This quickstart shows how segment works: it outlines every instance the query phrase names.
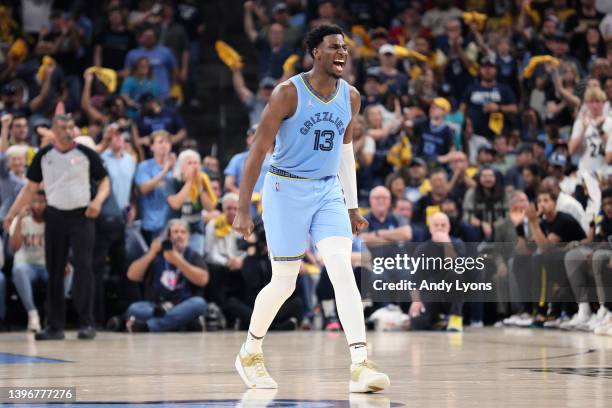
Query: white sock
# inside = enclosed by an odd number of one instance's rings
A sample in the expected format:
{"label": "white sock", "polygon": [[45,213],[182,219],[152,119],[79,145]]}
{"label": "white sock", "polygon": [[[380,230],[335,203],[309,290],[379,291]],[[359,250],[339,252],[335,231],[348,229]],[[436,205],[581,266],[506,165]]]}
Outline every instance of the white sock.
{"label": "white sock", "polygon": [[247,336],[246,340],[244,344],[244,351],[248,354],[252,354],[261,353],[262,349],[263,337],[258,338],[252,335],[249,330],[247,334]]}
{"label": "white sock", "polygon": [[588,302],[580,302],[578,305],[578,311],[579,315],[584,316],[589,316],[591,313],[590,306]]}
{"label": "white sock", "polygon": [[348,342],[352,361],[356,364],[364,361],[367,357],[365,325],[361,297],[355,279],[351,263],[351,239],[344,237],[329,237],[318,242],[317,247],[324,261],[329,277],[334,289],[338,314]]}
{"label": "white sock", "polygon": [[367,358],[367,347],[365,343],[357,343],[349,346],[352,364],[358,364],[366,360]]}
{"label": "white sock", "polygon": [[245,346],[246,352],[250,354],[262,352],[262,347],[263,339],[267,332],[278,311],[282,305],[295,289],[296,281],[300,269],[301,261],[282,262],[272,261],[272,276],[271,280],[259,293],[255,301],[254,308],[251,318]]}

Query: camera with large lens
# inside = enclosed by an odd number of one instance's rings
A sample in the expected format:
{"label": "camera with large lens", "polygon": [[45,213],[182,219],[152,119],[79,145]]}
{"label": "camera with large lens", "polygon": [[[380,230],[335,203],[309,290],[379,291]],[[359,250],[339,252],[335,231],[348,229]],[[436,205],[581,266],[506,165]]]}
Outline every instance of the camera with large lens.
{"label": "camera with large lens", "polygon": [[169,239],[167,238],[162,241],[162,250],[165,251],[172,250],[173,248],[173,242]]}

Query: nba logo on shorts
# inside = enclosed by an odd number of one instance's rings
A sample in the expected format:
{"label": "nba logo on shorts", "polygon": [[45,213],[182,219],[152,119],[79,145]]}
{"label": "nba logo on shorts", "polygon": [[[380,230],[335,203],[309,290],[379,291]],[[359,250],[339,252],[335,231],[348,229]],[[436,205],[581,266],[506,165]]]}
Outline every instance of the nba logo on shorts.
{"label": "nba logo on shorts", "polygon": [[277,180],[277,182],[275,182],[275,189],[276,191],[280,191],[280,184]]}

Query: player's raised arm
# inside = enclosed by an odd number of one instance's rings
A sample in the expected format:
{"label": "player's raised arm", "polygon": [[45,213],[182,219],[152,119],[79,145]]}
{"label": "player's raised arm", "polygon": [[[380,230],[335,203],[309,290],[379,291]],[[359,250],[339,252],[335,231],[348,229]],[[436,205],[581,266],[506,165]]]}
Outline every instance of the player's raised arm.
{"label": "player's raised arm", "polygon": [[261,167],[266,154],[269,150],[273,143],[282,121],[286,118],[292,116],[295,111],[297,103],[297,92],[294,86],[289,80],[278,85],[273,92],[268,103],[262,113],[255,135],[254,140],[245,163],[239,190],[239,208],[233,226],[234,230],[242,234],[246,237],[252,233],[253,225],[249,207],[253,190],[260,173]]}
{"label": "player's raised arm", "polygon": [[368,223],[358,212],[358,203],[355,160],[352,141],[353,137],[352,131],[354,122],[357,120],[356,117],[359,113],[361,100],[359,92],[354,87],[350,87],[350,95],[352,115],[352,119],[347,128],[344,135],[340,165],[338,173],[340,183],[342,187],[351,222],[352,232],[357,233],[367,227]]}

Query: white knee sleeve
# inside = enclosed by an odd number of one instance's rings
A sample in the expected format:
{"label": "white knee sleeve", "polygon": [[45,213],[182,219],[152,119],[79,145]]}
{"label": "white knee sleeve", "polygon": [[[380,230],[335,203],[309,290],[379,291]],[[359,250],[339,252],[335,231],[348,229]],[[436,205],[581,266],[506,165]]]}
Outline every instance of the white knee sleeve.
{"label": "white knee sleeve", "polygon": [[272,277],[270,282],[261,290],[256,299],[253,312],[250,323],[249,332],[256,336],[263,337],[267,332],[269,327],[282,305],[293,292],[295,290],[296,280],[300,270],[301,260],[282,262],[272,261]]}
{"label": "white knee sleeve", "polygon": [[295,289],[297,276],[298,276],[301,264],[301,260],[299,261],[285,261],[281,262],[275,261],[271,261],[272,267],[272,275],[271,282],[268,284],[273,286],[275,292],[281,297],[283,297],[283,301],[291,295]]}
{"label": "white knee sleeve", "polygon": [[346,237],[330,237],[322,240],[317,243],[317,247],[323,259],[331,282],[334,288],[335,295],[339,318],[342,324],[349,344],[365,342],[365,328],[362,303],[360,294],[358,290],[351,264],[351,252],[352,240]]}

